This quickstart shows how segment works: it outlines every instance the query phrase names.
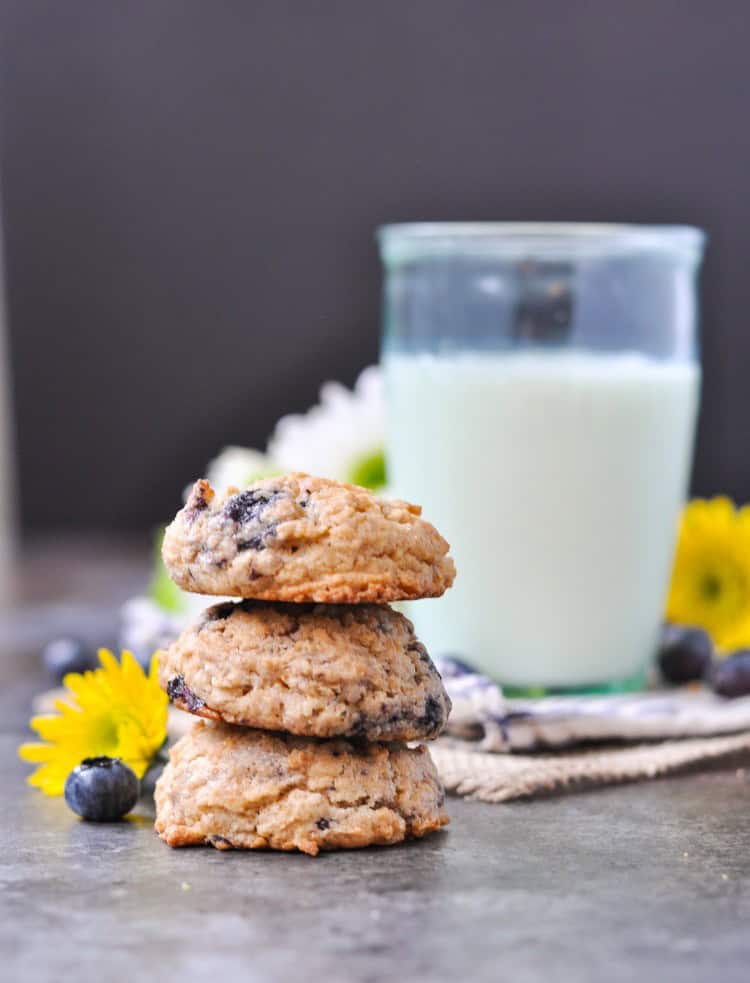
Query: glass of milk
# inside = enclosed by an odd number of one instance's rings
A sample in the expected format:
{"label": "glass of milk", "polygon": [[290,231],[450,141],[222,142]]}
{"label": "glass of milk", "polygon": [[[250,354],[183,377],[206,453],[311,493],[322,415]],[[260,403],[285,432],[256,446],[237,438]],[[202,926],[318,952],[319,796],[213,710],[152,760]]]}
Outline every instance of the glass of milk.
{"label": "glass of milk", "polygon": [[509,688],[554,690],[618,689],[638,685],[655,651],[671,568],[678,515],[687,493],[701,383],[697,341],[697,273],[705,240],[702,231],[688,227],[500,223],[392,225],[378,231],[385,272],[383,300],[384,333],[382,354],[388,407],[387,458],[390,492],[418,503],[451,544],[458,571],[455,587],[442,598],[410,604],[408,614],[433,654],[458,654]]}

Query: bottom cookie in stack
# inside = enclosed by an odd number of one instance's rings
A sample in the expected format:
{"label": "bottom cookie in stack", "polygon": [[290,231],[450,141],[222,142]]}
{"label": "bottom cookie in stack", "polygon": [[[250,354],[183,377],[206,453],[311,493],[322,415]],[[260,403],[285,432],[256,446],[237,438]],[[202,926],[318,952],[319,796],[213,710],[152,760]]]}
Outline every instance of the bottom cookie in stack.
{"label": "bottom cookie in stack", "polygon": [[442,786],[427,748],[394,743],[356,744],[342,739],[320,740],[201,721],[171,749],[170,760],[156,786],[157,832],[169,846],[209,844],[221,849],[235,848],[297,850],[313,855],[322,850],[392,844],[428,834],[448,823]]}

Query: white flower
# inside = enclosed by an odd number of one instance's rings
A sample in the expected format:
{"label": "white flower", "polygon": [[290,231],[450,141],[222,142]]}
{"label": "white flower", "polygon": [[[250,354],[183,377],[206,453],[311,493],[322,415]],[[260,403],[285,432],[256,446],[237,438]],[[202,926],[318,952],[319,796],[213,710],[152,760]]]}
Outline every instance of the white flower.
{"label": "white flower", "polygon": [[194,595],[195,601],[184,595],[185,609],[178,611],[166,611],[155,599],[144,597],[136,597],[129,600],[120,609],[119,647],[132,651],[141,663],[147,663],[153,652],[172,643],[183,629],[205,606],[208,599]]}
{"label": "white flower", "polygon": [[382,378],[378,366],[369,366],[360,375],[352,392],[337,382],[326,382],[320,389],[320,403],[304,414],[288,415],[279,420],[268,444],[268,456],[282,471],[297,470],[320,476],[380,489],[385,483],[383,448],[384,442],[385,414]]}
{"label": "white flower", "polygon": [[[320,389],[320,403],[304,414],[288,415],[279,420],[269,441],[267,452],[236,446],[225,447],[208,465],[205,476],[215,489],[222,491],[231,486],[243,489],[257,480],[290,471],[298,471],[364,486],[381,494],[385,492],[384,432],[385,414],[382,377],[378,366],[371,366],[362,371],[352,391],[337,382],[326,382]],[[148,597],[135,599],[123,608],[123,637],[130,647],[143,651],[169,640],[199,609],[219,600],[184,593],[170,579],[158,555]]]}
{"label": "white flower", "polygon": [[280,469],[262,452],[252,449],[235,446],[230,446],[223,449],[218,456],[211,461],[206,470],[206,477],[214,489],[222,491],[231,485],[241,489],[257,480],[277,474]]}

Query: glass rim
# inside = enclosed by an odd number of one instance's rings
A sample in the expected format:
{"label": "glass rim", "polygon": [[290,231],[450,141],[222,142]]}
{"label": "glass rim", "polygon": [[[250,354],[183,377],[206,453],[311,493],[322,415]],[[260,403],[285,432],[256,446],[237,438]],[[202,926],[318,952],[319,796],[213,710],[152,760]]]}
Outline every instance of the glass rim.
{"label": "glass rim", "polygon": [[439,256],[454,253],[525,257],[529,255],[550,256],[573,259],[577,257],[614,255],[633,251],[656,252],[685,255],[696,260],[701,256],[706,239],[705,231],[694,225],[659,225],[615,223],[523,222],[416,222],[387,224],[377,227],[376,235],[384,263],[395,264],[422,257]]}

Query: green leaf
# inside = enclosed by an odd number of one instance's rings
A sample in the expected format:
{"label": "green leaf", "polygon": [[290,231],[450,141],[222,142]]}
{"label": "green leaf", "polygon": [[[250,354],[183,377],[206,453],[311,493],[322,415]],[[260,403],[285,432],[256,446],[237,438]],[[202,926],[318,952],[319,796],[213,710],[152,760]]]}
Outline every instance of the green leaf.
{"label": "green leaf", "polygon": [[148,590],[149,597],[164,610],[172,613],[184,610],[185,604],[182,592],[170,578],[164,565],[161,555],[161,548],[165,529],[160,527],[155,538],[154,561],[152,575]]}
{"label": "green leaf", "polygon": [[283,470],[273,466],[265,468],[248,473],[243,479],[241,488],[245,488],[253,484],[258,481],[284,474]]}
{"label": "green leaf", "polygon": [[350,466],[347,477],[347,481],[353,484],[376,491],[386,486],[386,468],[385,457],[383,448],[379,448],[356,459]]}

